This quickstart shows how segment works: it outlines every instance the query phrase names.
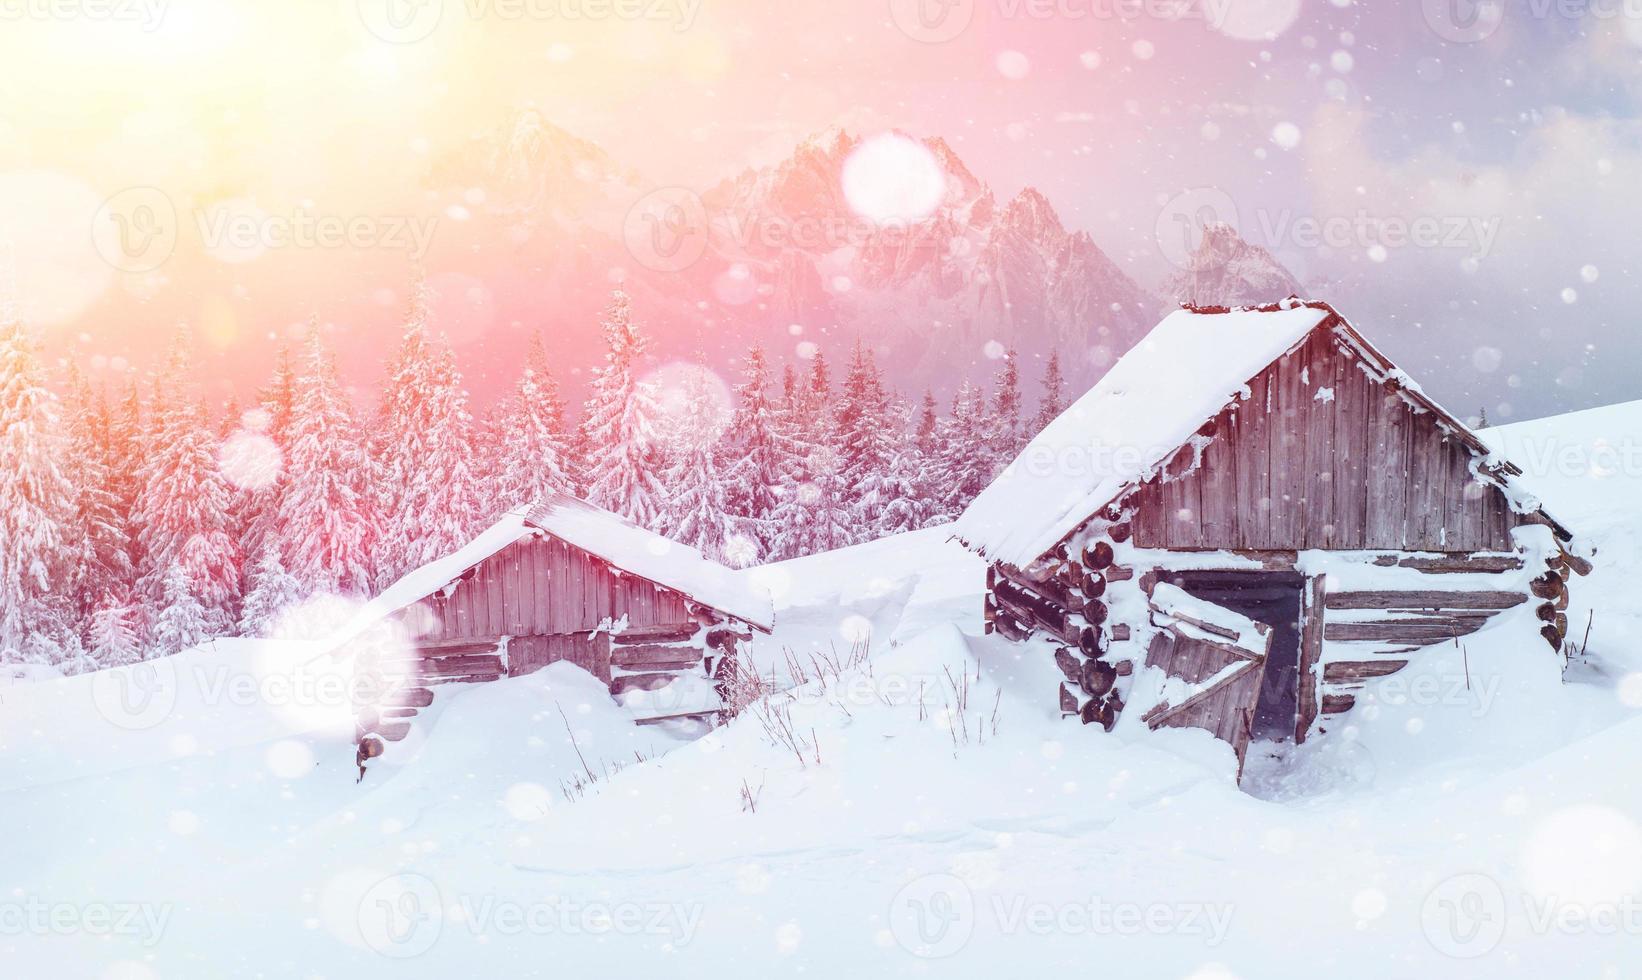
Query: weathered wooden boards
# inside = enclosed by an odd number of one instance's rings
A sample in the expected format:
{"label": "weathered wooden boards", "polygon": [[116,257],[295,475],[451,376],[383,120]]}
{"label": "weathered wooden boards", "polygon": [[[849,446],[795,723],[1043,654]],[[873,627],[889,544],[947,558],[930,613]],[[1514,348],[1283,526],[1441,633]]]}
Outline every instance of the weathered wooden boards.
{"label": "weathered wooden boards", "polygon": [[1510,551],[1510,529],[1524,519],[1512,514],[1502,491],[1472,473],[1475,450],[1456,433],[1445,432],[1437,417],[1359,367],[1359,355],[1332,331],[1320,329],[1249,382],[1249,397],[1227,407],[1209,424],[1214,439],[1203,449],[1198,467],[1173,480],[1172,472],[1189,468],[1171,463],[1136,496],[1135,543],[1146,548],[1290,550],[1311,549],[1461,553]]}
{"label": "weathered wooden boards", "polygon": [[492,639],[502,636],[557,635],[594,630],[604,621],[625,618],[632,628],[691,622],[684,596],[630,573],[616,574],[607,562],[551,537],[528,537],[509,546],[464,573],[450,590],[424,599],[417,615],[433,629],[421,638],[428,640]]}
{"label": "weathered wooden boards", "polygon": [[[1265,667],[1266,653],[1251,654],[1240,648],[1185,635],[1172,627],[1158,632],[1148,650],[1146,663],[1197,689],[1177,703],[1158,704],[1142,717],[1149,727],[1196,727],[1206,729],[1232,746],[1241,767],[1250,737],[1251,724]],[[1269,653],[1271,632],[1260,634]]]}

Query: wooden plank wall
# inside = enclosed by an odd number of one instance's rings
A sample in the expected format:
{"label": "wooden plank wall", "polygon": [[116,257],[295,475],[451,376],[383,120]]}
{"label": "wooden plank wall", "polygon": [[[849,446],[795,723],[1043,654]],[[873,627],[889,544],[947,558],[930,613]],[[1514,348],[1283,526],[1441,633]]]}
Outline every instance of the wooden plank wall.
{"label": "wooden plank wall", "polygon": [[[1250,383],[1251,397],[1228,408],[1213,421],[1213,437],[1197,470],[1171,482],[1153,481],[1138,492],[1134,534],[1137,546],[1164,549],[1335,550],[1377,549],[1460,553],[1511,550],[1510,528],[1529,519],[1512,514],[1502,493],[1471,478],[1469,450],[1443,434],[1430,413],[1416,413],[1404,400],[1362,371],[1353,352],[1341,350],[1332,332],[1318,331]],[[1332,391],[1332,400],[1318,399],[1320,388]]]}
{"label": "wooden plank wall", "polygon": [[[530,538],[513,544],[470,570],[449,596],[435,594],[420,603],[430,615],[414,614],[433,625],[421,638],[429,641],[492,639],[502,636],[548,636],[592,631],[607,619],[618,619],[625,613],[632,627],[693,623],[682,595],[631,574],[614,574],[607,563],[553,538]],[[594,656],[585,650],[577,656]]]}
{"label": "wooden plank wall", "polygon": [[554,662],[567,659],[608,683],[611,678],[611,647],[608,634],[571,633],[554,635],[532,635],[516,637],[508,643],[508,674],[515,676],[529,673]]}

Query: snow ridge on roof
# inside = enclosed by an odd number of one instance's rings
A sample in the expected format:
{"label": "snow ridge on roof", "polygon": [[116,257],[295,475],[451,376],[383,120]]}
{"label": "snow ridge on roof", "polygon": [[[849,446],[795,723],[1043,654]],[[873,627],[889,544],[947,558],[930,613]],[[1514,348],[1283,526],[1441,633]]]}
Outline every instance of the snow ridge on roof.
{"label": "snow ridge on roof", "polygon": [[768,594],[750,585],[742,575],[700,554],[697,550],[637,526],[618,515],[575,498],[559,495],[545,499],[525,512],[526,523],[584,551],[609,561],[613,566],[679,592],[742,621],[767,630],[773,626],[773,602]]}
{"label": "snow ridge on roof", "polygon": [[1275,307],[1230,310],[1185,309],[1169,314],[1089,391],[1045,428],[974,501],[955,525],[955,536],[990,559],[1025,566],[1040,556],[1129,485],[1149,478],[1158,466],[1245,388],[1248,382],[1334,313],[1327,306],[1291,300]]}

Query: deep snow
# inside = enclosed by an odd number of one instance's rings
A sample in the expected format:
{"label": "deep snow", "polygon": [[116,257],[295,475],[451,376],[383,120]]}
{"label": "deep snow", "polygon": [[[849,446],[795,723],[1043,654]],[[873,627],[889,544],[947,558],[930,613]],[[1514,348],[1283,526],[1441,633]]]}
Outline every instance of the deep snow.
{"label": "deep snow", "polygon": [[[1642,741],[1641,604],[1631,593],[1641,473],[1537,472],[1513,449],[1530,485],[1597,546],[1597,572],[1574,583],[1571,623],[1592,622],[1588,652],[1561,683],[1560,661],[1531,630],[1520,643],[1502,622],[1377,684],[1342,725],[1286,759],[1251,762],[1248,794],[1235,788],[1231,750],[1199,731],[1106,734],[1056,717],[1054,665],[979,632],[982,566],[935,529],[747,573],[776,596],[777,635],[759,639],[755,659],[784,686],[809,679],[698,740],[632,724],[596,681],[567,664],[495,684],[448,689],[357,786],[344,699],[309,646],[227,641],[120,672],[0,686],[0,974],[9,977],[308,977],[904,975],[1037,976],[1066,972],[1123,977],[1635,976],[1642,961],[1642,783],[1634,757]],[[1642,410],[1496,429],[1486,438],[1574,444],[1642,436]]]}

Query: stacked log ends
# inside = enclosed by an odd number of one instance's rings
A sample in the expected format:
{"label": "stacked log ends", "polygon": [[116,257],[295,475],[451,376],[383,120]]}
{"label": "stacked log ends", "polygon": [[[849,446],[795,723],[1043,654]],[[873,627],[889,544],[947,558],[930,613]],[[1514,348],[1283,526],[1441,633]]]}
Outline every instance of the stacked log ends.
{"label": "stacked log ends", "polygon": [[1532,580],[1530,584],[1530,591],[1537,598],[1545,600],[1556,600],[1567,592],[1566,584],[1558,573],[1554,570],[1549,570],[1544,574]]}
{"label": "stacked log ends", "polygon": [[1112,565],[1115,559],[1115,552],[1110,542],[1102,540],[1096,542],[1093,547],[1085,549],[1083,557],[1084,564],[1093,570],[1100,571]]}
{"label": "stacked log ends", "polygon": [[1082,665],[1080,684],[1092,698],[1103,697],[1112,690],[1118,675],[1115,666],[1101,660],[1089,660]]}
{"label": "stacked log ends", "polygon": [[1560,652],[1563,644],[1563,638],[1562,634],[1558,632],[1554,624],[1548,624],[1541,628],[1541,634],[1551,646],[1555,650]]}

